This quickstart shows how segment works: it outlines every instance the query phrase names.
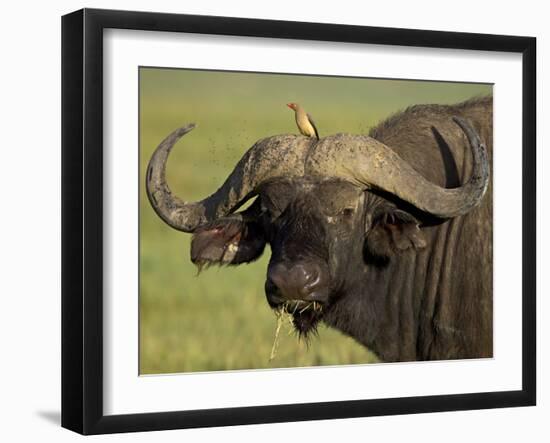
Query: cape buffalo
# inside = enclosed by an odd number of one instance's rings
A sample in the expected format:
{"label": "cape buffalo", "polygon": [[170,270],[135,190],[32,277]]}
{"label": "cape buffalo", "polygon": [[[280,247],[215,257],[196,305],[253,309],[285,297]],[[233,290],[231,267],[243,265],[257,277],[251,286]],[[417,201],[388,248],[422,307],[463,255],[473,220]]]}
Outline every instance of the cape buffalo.
{"label": "cape buffalo", "polygon": [[[490,172],[492,161],[492,97],[483,97],[452,105],[415,105],[387,119],[365,135],[337,134],[317,139],[293,135],[279,135],[262,139],[246,152],[220,188],[201,202],[185,202],[172,194],[165,180],[166,160],[174,144],[195,125],[189,125],[176,130],[161,143],[152,156],[146,174],[146,186],[149,199],[157,214],[173,228],[192,234],[191,259],[199,267],[211,265],[237,265],[258,259],[268,242],[272,251],[264,290],[270,307],[291,312],[295,329],[306,336],[320,321],[347,334],[376,353],[384,361],[426,360],[492,357],[492,198]],[[237,213],[239,206],[256,197],[249,209]]]}

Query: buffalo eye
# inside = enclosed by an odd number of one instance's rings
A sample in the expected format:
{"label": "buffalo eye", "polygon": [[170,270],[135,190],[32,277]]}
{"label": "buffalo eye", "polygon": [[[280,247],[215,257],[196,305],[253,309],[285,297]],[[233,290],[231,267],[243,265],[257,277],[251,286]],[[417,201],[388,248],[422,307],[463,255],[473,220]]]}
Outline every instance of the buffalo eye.
{"label": "buffalo eye", "polygon": [[261,213],[266,216],[271,220],[273,220],[280,216],[282,212],[281,205],[282,202],[276,202],[270,199],[266,196],[263,196],[261,200]]}

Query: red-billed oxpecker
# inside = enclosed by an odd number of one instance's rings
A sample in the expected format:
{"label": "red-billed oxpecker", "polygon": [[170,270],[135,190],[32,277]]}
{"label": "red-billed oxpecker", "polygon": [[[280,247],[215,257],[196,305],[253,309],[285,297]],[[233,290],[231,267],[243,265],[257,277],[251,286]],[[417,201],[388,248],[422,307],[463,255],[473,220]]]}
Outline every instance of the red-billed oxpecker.
{"label": "red-billed oxpecker", "polygon": [[306,113],[302,106],[296,103],[288,103],[287,106],[291,109],[295,111],[295,115],[296,123],[301,134],[308,137],[314,137],[319,139],[318,131],[312,118],[310,114]]}

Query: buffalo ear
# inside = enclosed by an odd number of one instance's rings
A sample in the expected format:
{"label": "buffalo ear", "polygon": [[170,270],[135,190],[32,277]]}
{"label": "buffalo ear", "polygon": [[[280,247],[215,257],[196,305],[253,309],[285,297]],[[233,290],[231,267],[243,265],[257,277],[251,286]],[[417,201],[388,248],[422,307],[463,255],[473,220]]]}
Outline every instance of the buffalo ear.
{"label": "buffalo ear", "polygon": [[366,243],[367,255],[386,261],[393,255],[403,252],[412,248],[417,249],[421,249],[425,247],[427,243],[423,233],[419,227],[419,221],[414,217],[408,213],[394,208],[393,210],[386,212],[376,219],[366,238]]}
{"label": "buffalo ear", "polygon": [[197,229],[193,235],[191,246],[191,261],[199,267],[199,272],[204,266],[217,265],[235,265],[250,262],[260,257],[263,252],[266,242],[261,226],[253,221],[246,221],[229,217],[219,219]]}

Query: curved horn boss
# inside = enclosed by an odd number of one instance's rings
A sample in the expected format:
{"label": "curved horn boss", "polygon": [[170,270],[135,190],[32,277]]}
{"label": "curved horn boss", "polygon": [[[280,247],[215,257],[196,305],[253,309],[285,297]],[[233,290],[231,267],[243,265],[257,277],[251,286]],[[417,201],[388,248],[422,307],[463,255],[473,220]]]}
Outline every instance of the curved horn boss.
{"label": "curved horn boss", "polygon": [[376,189],[387,192],[423,211],[439,218],[452,218],[467,213],[482,200],[489,182],[489,164],[486,148],[473,128],[466,120],[455,116],[453,119],[466,135],[473,154],[473,168],[470,180],[461,187],[450,189],[444,188],[428,181],[390,148],[371,137],[341,134],[323,139],[308,159],[306,172],[310,174],[323,174],[348,180],[366,189]]}
{"label": "curved horn boss", "polygon": [[338,134],[327,137],[318,142],[302,137],[283,135],[262,139],[246,152],[220,188],[210,196],[198,202],[186,202],[173,195],[166,181],[166,164],[170,151],[178,140],[194,128],[194,123],[173,131],[158,147],[152,156],[147,169],[146,180],[147,195],[157,214],[171,227],[186,232],[193,232],[199,226],[231,213],[256,194],[257,187],[266,180],[276,177],[293,177],[305,174],[341,178],[365,189],[376,189],[390,193],[425,212],[441,218],[449,218],[467,213],[481,201],[489,181],[489,166],[486,149],[476,132],[466,120],[455,117],[455,121],[465,133],[472,150],[474,162],[472,174],[468,182],[459,188],[448,189],[429,182],[390,148],[376,140],[366,136]]}
{"label": "curved horn boss", "polygon": [[195,124],[190,124],[174,131],[160,144],[151,157],[147,170],[146,179],[147,195],[157,214],[171,227],[186,232],[194,232],[196,228],[232,212],[255,195],[255,189],[260,183],[273,177],[304,175],[304,159],[309,147],[313,142],[307,139],[290,135],[276,136],[260,140],[246,152],[220,188],[210,196],[198,202],[185,202],[173,194],[167,184],[165,175],[167,158],[176,142],[184,135],[194,129]]}

